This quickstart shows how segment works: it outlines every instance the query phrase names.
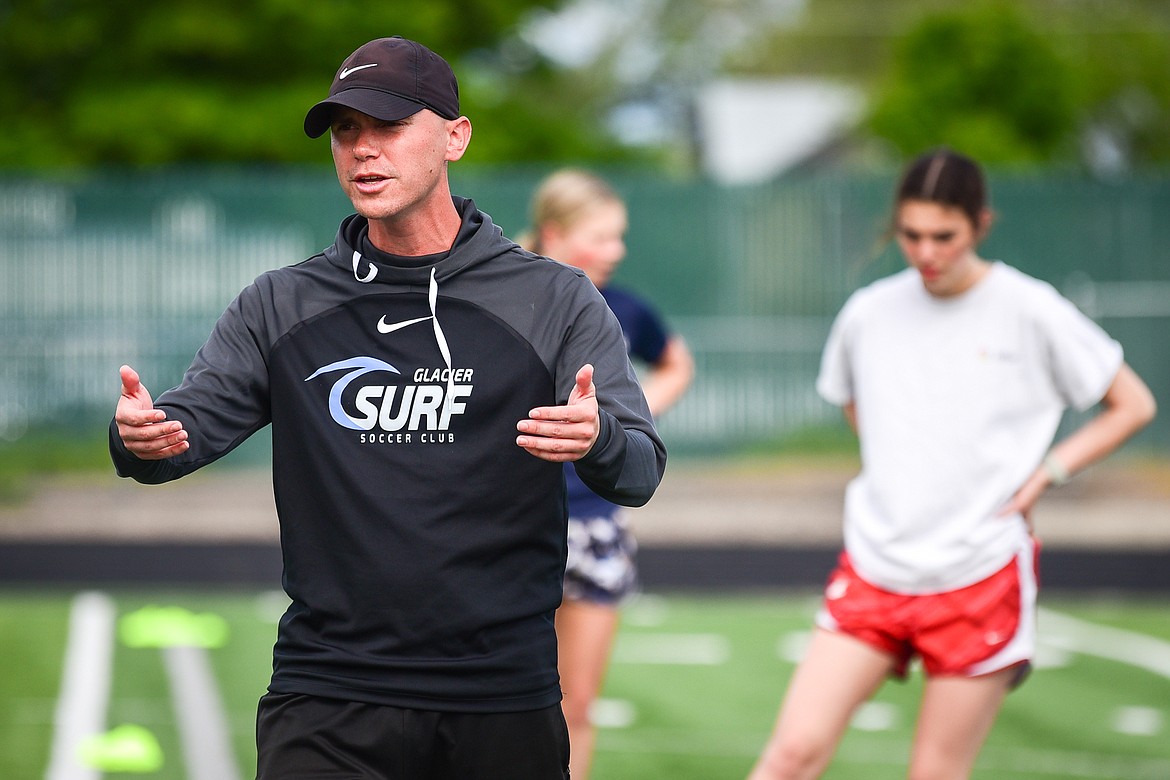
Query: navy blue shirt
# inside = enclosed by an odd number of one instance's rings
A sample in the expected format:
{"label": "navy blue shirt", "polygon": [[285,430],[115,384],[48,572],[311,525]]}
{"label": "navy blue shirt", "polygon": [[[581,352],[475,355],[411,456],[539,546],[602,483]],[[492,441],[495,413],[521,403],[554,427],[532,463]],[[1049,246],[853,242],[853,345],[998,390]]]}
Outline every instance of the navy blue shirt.
{"label": "navy blue shirt", "polygon": [[[628,354],[633,358],[648,365],[654,365],[661,359],[670,335],[663,320],[648,302],[631,292],[610,286],[600,291],[620,323],[625,339]],[[619,506],[599,496],[580,480],[572,463],[565,463],[565,473],[570,518],[612,517],[618,511]]]}

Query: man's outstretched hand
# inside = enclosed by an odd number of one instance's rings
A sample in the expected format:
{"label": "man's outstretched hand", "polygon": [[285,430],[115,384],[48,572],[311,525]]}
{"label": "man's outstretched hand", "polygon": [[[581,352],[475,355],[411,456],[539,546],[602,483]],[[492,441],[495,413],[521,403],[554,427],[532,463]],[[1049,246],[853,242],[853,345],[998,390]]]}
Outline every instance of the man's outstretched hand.
{"label": "man's outstretched hand", "polygon": [[181,454],[189,448],[188,435],[179,421],[167,421],[165,411],[154,408],[151,396],[141,382],[138,374],[130,366],[124,365],[120,369],[121,391],[115,415],[118,433],[127,450],[140,459],[149,460],[161,460]]}
{"label": "man's outstretched hand", "polygon": [[516,439],[516,444],[534,456],[548,461],[559,462],[575,461],[586,455],[596,442],[600,429],[600,422],[595,386],[593,382],[593,366],[587,363],[576,374],[576,383],[565,406],[538,407],[531,410],[528,418],[518,422],[517,427],[521,434]]}

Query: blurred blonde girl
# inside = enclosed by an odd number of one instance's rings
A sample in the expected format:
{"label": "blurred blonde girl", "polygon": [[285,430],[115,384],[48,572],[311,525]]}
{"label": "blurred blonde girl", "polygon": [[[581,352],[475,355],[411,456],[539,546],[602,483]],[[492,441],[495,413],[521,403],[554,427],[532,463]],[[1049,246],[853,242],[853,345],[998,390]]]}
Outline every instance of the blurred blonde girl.
{"label": "blurred blonde girl", "polygon": [[[520,242],[529,250],[582,270],[601,292],[622,325],[630,357],[646,366],[641,383],[652,414],[657,418],[678,401],[690,383],[694,372],[693,358],[681,337],[671,333],[657,312],[639,296],[610,284],[610,279],[626,254],[627,209],[621,197],[602,178],[581,169],[563,169],[547,177],[536,190],[531,203],[531,230]],[[564,697],[562,706],[569,727],[571,751],[570,768],[573,780],[586,780],[593,752],[594,729],[589,712],[600,691],[619,620],[618,605],[636,588],[635,545],[621,508],[593,494],[578,478],[571,464],[566,464],[569,512],[568,559],[563,602],[556,615],[560,674]]]}

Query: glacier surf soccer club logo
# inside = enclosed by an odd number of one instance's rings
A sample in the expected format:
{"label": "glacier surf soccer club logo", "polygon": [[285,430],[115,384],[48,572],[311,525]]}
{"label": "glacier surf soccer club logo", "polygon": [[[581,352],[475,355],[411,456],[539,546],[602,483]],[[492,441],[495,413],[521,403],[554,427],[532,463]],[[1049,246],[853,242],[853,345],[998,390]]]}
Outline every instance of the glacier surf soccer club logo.
{"label": "glacier surf soccer club logo", "polygon": [[384,316],[377,323],[378,333],[385,335],[427,322],[432,322],[435,338],[445,365],[414,368],[405,375],[394,365],[384,360],[366,355],[353,356],[321,367],[305,378],[305,382],[318,381],[326,377],[334,378],[328,396],[328,411],[333,421],[339,426],[359,433],[359,443],[366,444],[453,444],[452,420],[466,411],[466,401],[472,393],[473,368],[453,367],[447,341],[434,313],[428,316],[390,323]]}

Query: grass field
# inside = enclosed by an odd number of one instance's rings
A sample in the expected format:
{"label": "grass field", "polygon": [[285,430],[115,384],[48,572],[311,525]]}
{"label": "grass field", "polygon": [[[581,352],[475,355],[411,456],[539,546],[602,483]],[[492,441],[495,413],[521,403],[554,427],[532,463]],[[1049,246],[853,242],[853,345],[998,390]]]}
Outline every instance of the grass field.
{"label": "grass field", "polygon": [[[743,595],[649,595],[628,606],[603,700],[597,711],[600,728],[594,780],[706,780],[744,777],[770,729],[779,698],[807,632],[815,601],[808,593],[782,593]],[[1170,779],[1170,599],[1089,598],[1054,595],[1042,599],[1040,669],[1010,698],[981,757],[976,777],[987,779],[1113,778],[1119,780]],[[267,682],[275,623],[284,603],[280,594],[243,592],[126,592],[106,593],[115,618],[103,728],[142,726],[161,752],[162,766],[147,761],[136,767],[106,763],[105,778],[191,778],[190,739],[204,739],[176,714],[176,700],[207,713],[208,701],[222,711],[230,756],[240,778],[252,776],[254,707]],[[6,780],[43,779],[54,747],[54,715],[57,711],[75,593],[12,590],[0,594],[0,776]],[[919,682],[917,677],[904,684],[889,683],[859,715],[826,777],[876,780],[903,777]],[[208,677],[198,676],[198,665],[177,665],[169,644],[207,644]],[[142,609],[154,606],[182,607],[178,626]],[[112,761],[117,752],[104,755],[89,744],[90,761]]]}

